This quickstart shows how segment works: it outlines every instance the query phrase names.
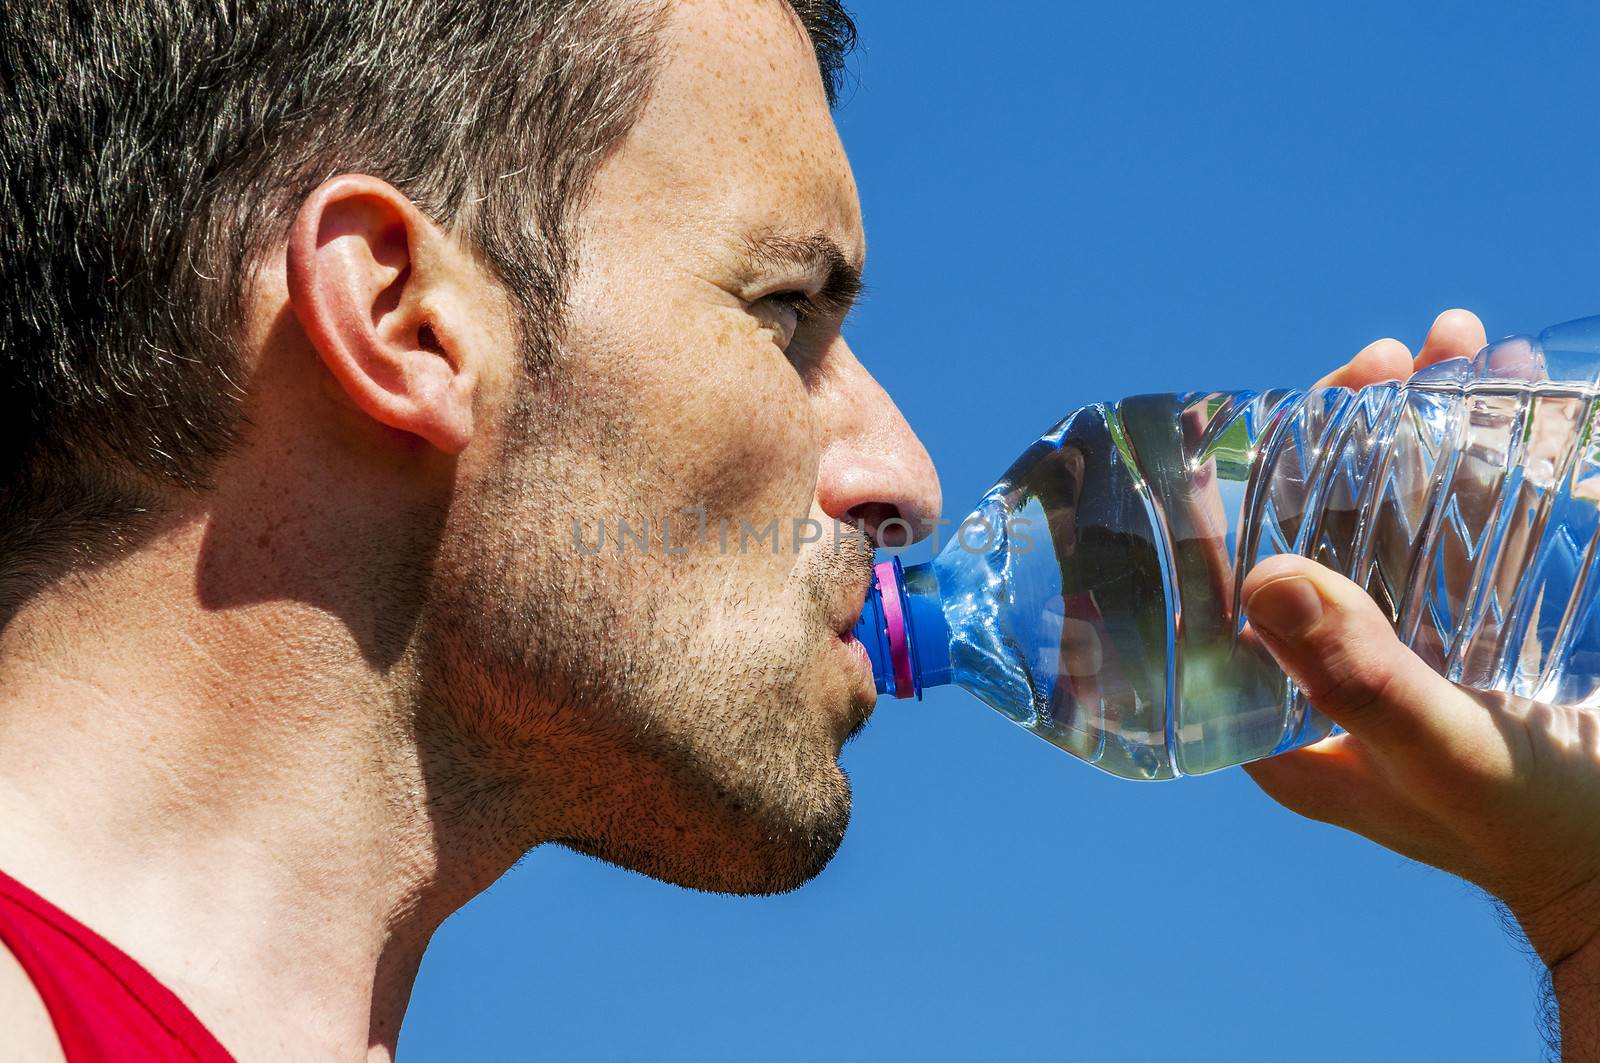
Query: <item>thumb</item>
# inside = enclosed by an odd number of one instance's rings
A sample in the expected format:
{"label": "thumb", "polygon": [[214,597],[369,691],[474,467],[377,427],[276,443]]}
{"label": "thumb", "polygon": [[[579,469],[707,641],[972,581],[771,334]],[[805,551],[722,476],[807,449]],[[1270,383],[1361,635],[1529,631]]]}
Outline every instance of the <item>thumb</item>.
{"label": "thumb", "polygon": [[1409,749],[1435,752],[1476,721],[1465,720],[1469,700],[1400,642],[1386,617],[1364,591],[1348,579],[1308,559],[1293,555],[1280,555],[1262,561],[1248,575],[1241,590],[1250,624],[1281,666],[1316,707],[1379,754],[1399,754]]}

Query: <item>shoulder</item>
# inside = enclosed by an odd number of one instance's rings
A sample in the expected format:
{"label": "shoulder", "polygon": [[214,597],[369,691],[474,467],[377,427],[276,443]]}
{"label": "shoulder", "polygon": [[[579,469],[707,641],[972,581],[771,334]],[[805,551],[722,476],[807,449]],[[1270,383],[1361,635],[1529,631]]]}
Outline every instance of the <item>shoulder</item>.
{"label": "shoulder", "polygon": [[9,950],[0,943],[0,1028],[6,1031],[6,1058],[29,1063],[64,1063],[64,1055],[52,1021],[32,981]]}

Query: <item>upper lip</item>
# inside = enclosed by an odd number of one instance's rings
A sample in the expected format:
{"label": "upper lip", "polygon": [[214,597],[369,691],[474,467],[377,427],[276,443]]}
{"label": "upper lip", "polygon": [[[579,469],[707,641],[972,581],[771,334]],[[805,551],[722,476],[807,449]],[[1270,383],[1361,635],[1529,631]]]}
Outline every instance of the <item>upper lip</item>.
{"label": "upper lip", "polygon": [[843,589],[839,602],[839,611],[832,613],[831,628],[842,637],[848,637],[859,622],[871,584],[872,573],[869,569],[862,578],[848,585]]}

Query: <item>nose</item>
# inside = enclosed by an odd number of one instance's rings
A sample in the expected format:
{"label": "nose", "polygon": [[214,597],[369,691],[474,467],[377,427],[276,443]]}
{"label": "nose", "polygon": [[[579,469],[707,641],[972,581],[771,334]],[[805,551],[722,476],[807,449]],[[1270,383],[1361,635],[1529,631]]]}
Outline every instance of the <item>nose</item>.
{"label": "nose", "polygon": [[940,514],[941,492],[937,474],[928,452],[887,393],[841,340],[833,353],[834,364],[822,391],[815,396],[822,409],[824,438],[817,487],[818,503],[828,515],[842,522],[859,523],[871,541],[880,546],[900,547],[927,536]]}

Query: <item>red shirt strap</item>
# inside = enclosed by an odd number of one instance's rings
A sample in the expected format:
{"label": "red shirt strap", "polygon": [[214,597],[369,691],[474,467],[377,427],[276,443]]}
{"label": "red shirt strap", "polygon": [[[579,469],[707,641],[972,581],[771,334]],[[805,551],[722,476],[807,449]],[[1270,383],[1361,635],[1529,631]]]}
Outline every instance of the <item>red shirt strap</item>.
{"label": "red shirt strap", "polygon": [[234,1063],[231,1055],[179,999],[129,956],[4,873],[0,871],[0,942],[14,955],[33,984],[53,1022],[68,1063],[163,1063],[177,1060],[198,1063]]}

